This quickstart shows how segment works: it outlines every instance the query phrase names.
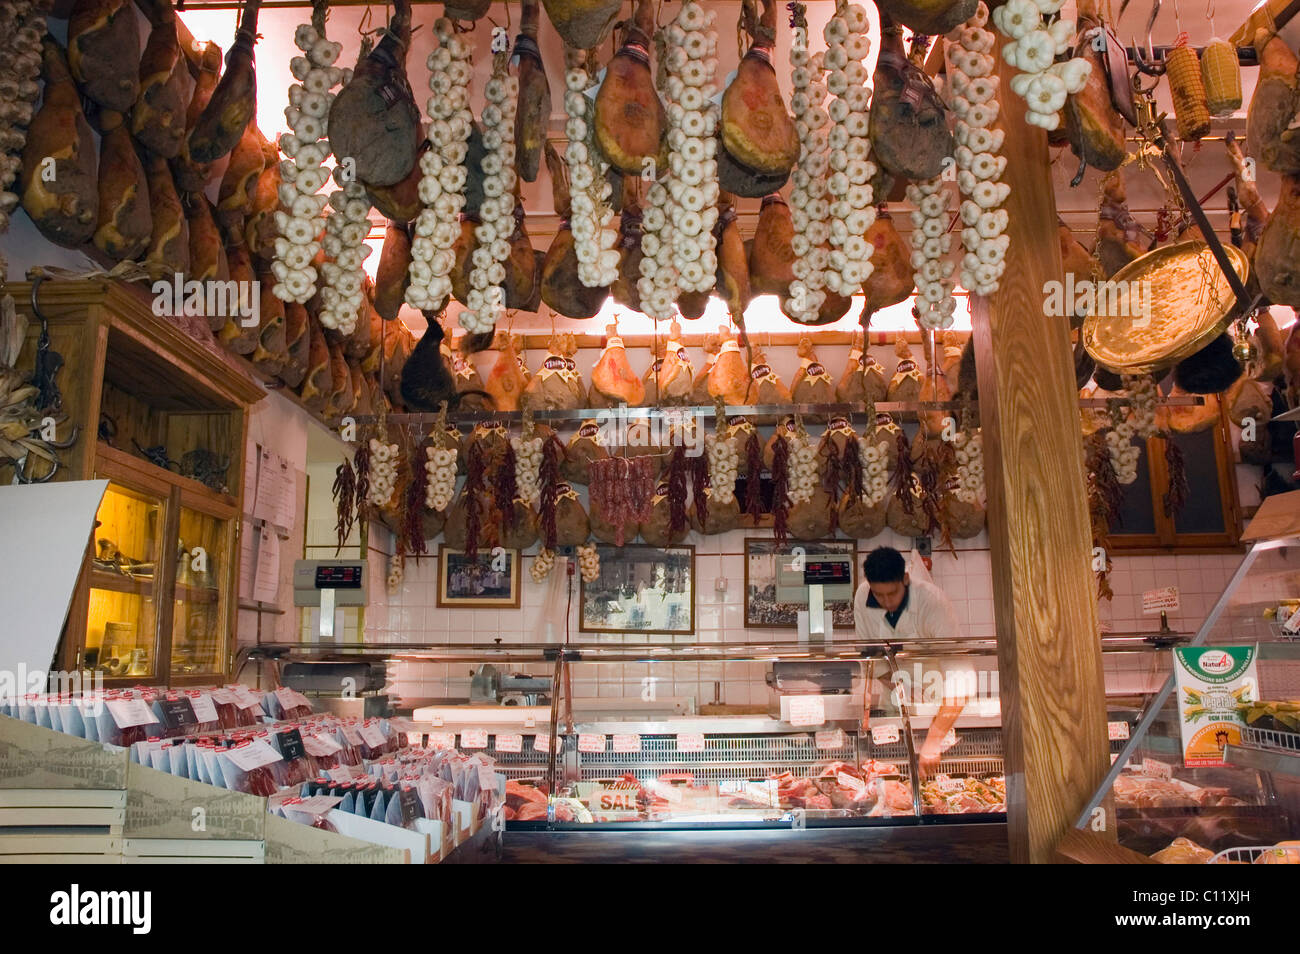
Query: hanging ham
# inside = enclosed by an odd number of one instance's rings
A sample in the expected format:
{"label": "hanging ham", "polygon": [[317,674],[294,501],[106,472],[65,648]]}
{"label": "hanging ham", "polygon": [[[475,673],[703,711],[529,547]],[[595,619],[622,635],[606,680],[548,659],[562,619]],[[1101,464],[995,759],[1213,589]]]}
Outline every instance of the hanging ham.
{"label": "hanging ham", "polygon": [[70,71],[85,96],[105,109],[126,114],[135,102],[139,91],[139,78],[136,69],[141,53],[140,41],[134,7],[128,0],[75,0],[68,16],[68,55]]}
{"label": "hanging ham", "polygon": [[1125,126],[1122,118],[1112,102],[1108,67],[1105,52],[1094,48],[1094,37],[1105,28],[1100,4],[1095,0],[1079,0],[1078,38],[1073,55],[1088,62],[1091,66],[1087,81],[1082,90],[1067,97],[1064,109],[1065,131],[1073,152],[1084,162],[1093,167],[1108,172],[1119,168],[1126,156]]}
{"label": "hanging ham", "polygon": [[690,396],[690,403],[696,405],[709,405],[713,399],[709,391],[709,378],[718,354],[720,343],[717,335],[711,333],[705,335],[703,346],[705,361],[703,366],[696,374],[693,380]]}
{"label": "hanging ham", "polygon": [[256,110],[256,79],[253,50],[257,35],[257,22],[261,0],[245,0],[234,42],[225,59],[226,67],[216,88],[187,138],[189,158],[198,163],[212,162],[230,152],[236,145],[249,123],[254,121]]}
{"label": "hanging ham", "polygon": [[243,231],[246,216],[251,210],[256,191],[257,183],[265,168],[265,153],[260,135],[254,123],[250,123],[245,133],[232,153],[220,186],[218,204],[218,220],[228,231],[235,230]]}
{"label": "hanging ham", "polygon": [[166,159],[176,158],[185,135],[185,114],[188,101],[185,97],[187,72],[179,45],[174,11],[167,5],[150,33],[140,60],[139,77],[139,93],[131,113],[131,132],[135,139],[149,151]]}
{"label": "hanging ham", "polygon": [[709,383],[708,387],[710,398],[721,397],[726,405],[737,406],[747,405],[750,388],[749,369],[733,333],[727,325],[720,326],[719,336],[722,342],[717,357],[709,374]]}
{"label": "hanging ham", "polygon": [[393,15],[382,39],[357,65],[351,81],[338,92],[329,111],[328,130],[331,151],[336,157],[353,159],[356,178],[368,186],[390,186],[406,178],[416,164],[422,134],[420,114],[414,100],[405,70],[405,61],[411,38],[411,13],[409,0],[395,0]]}
{"label": "hanging ham", "polygon": [[[186,210],[189,238],[189,277],[202,282],[229,280],[229,269],[225,249],[210,203],[203,194],[185,196],[181,201]],[[209,322],[215,322],[215,318],[210,315]],[[219,330],[220,324],[213,331]]]}
{"label": "hanging ham", "polygon": [[774,368],[768,363],[765,353],[759,349],[754,351],[753,363],[750,367],[750,383],[747,393],[747,400],[741,403],[760,405],[789,404],[791,400],[790,390],[782,383]]}
{"label": "hanging ham", "polygon": [[888,386],[883,367],[875,360],[865,342],[865,333],[858,330],[844,371],[836,387],[835,400],[839,402],[867,404],[885,400]]}
{"label": "hanging ham", "polygon": [[1261,29],[1256,32],[1253,41],[1260,64],[1258,80],[1248,109],[1246,143],[1247,154],[1258,159],[1266,167],[1280,173],[1300,174],[1300,133],[1296,126],[1296,117],[1300,109],[1300,61],[1287,43],[1280,36]]}
{"label": "hanging ham", "polygon": [[864,306],[860,319],[863,328],[868,328],[871,317],[875,312],[907,300],[914,290],[914,269],[911,263],[911,252],[909,244],[899,233],[888,211],[882,207],[878,212],[875,221],[868,228],[864,238],[874,246],[871,258],[872,272],[863,285]]}
{"label": "hanging ham", "polygon": [[1260,236],[1255,252],[1255,266],[1261,290],[1275,304],[1300,308],[1300,175],[1286,175],[1282,177],[1278,200]]}
{"label": "hanging ham", "polygon": [[789,174],[799,156],[800,146],[793,119],[788,110],[772,62],[776,33],[776,0],[762,0],[762,18],[756,18],[756,0],[745,0],[740,24],[752,41],[750,49],[739,65],[735,77],[724,93],[721,110],[721,137],[723,149],[740,165],[760,174],[784,176]]}
{"label": "hanging ham", "polygon": [[[116,261],[135,261],[147,247],[152,233],[152,220],[149,203],[149,186],[133,141],[124,125],[120,124],[101,136],[98,175],[99,202],[94,244],[98,249]],[[219,250],[222,246],[218,238],[216,246]],[[201,280],[206,277],[193,275]]]}
{"label": "hanging ham", "polygon": [[578,260],[572,233],[568,225],[570,206],[567,173],[562,161],[549,142],[545,146],[546,165],[551,178],[555,211],[561,217],[561,223],[543,262],[541,280],[541,300],[561,316],[578,319],[591,318],[598,313],[609,293],[608,287],[586,288],[578,278]]}
{"label": "hanging ham", "polygon": [[160,155],[149,156],[146,169],[149,185],[149,201],[152,219],[152,231],[145,261],[151,280],[171,279],[175,274],[186,274],[190,271],[188,223],[178,194],[174,186],[167,163]]}
{"label": "hanging ham", "polygon": [[877,5],[881,12],[883,21],[885,15],[909,28],[913,33],[929,36],[942,35],[963,24],[975,14],[979,0],[877,0]]}
{"label": "hanging ham", "polygon": [[540,0],[522,0],[520,29],[514,45],[513,53],[518,59],[519,92],[515,120],[515,165],[517,173],[524,181],[532,182],[536,180],[541,162],[551,111],[551,94],[538,42]]}
{"label": "hanging ham", "polygon": [[521,397],[527,383],[522,373],[519,357],[517,353],[518,341],[514,335],[505,335],[503,344],[499,349],[497,358],[483,386],[491,396],[496,409],[502,411],[519,411]]}
{"label": "hanging ham", "polygon": [[679,405],[688,403],[693,385],[693,369],[689,354],[681,341],[681,326],[675,319],[671,322],[669,337],[662,361],[656,371],[654,391],[647,386],[647,390],[654,402],[672,405]]}
{"label": "hanging ham", "polygon": [[888,385],[887,398],[889,402],[914,402],[919,399],[922,383],[920,369],[904,336],[900,332],[895,343],[895,353],[898,359],[895,371]]}
{"label": "hanging ham", "polygon": [[383,319],[392,320],[396,318],[404,299],[406,289],[409,284],[409,269],[412,257],[411,250],[411,239],[408,227],[390,220],[387,225],[376,272],[375,308]]}
{"label": "hanging ham", "polygon": [[[585,406],[585,388],[581,388],[581,379],[575,370],[569,370],[568,359],[564,353],[564,336],[552,333],[548,353],[524,390],[524,399],[531,410],[576,410]],[[575,380],[579,387],[574,387]]]}
{"label": "hanging ham", "polygon": [[208,42],[204,46],[198,65],[198,72],[186,115],[187,134],[181,145],[180,152],[171,164],[177,189],[184,193],[194,193],[205,189],[213,174],[213,163],[202,163],[194,160],[189,151],[189,137],[212,97],[220,78],[222,51],[216,43]]}
{"label": "hanging ham", "polygon": [[835,383],[829,372],[817,358],[813,350],[811,337],[806,334],[800,336],[797,348],[800,364],[793,377],[790,391],[794,404],[822,404],[833,403],[835,399]]}
{"label": "hanging ham", "polygon": [[652,0],[636,0],[633,20],[625,35],[622,46],[609,63],[595,100],[594,121],[595,141],[611,167],[627,175],[643,175],[646,158],[661,163],[662,142],[667,124],[667,116],[656,92],[650,68],[649,45],[655,29],[654,6]]}
{"label": "hanging ham", "polygon": [[953,155],[956,143],[948,129],[944,106],[928,75],[908,59],[904,52],[900,28],[882,13],[881,24],[882,38],[873,81],[874,92],[870,120],[870,136],[873,156],[878,164],[897,177],[915,180],[927,180],[938,176],[943,170],[945,159]]}
{"label": "hanging ham", "polygon": [[778,193],[772,193],[763,198],[753,240],[748,253],[748,268],[751,294],[755,295],[764,294],[786,295],[794,278],[793,269],[795,258],[791,245],[794,231],[790,209],[784,198]]}
{"label": "hanging ham", "polygon": [[47,35],[42,46],[42,76],[45,83],[41,106],[30,123],[23,152],[20,182],[23,207],[43,236],[60,246],[77,247],[90,240],[95,233],[99,203],[96,158],[91,129],[81,109],[80,98],[62,50],[52,37]]}
{"label": "hanging ham", "polygon": [[602,44],[609,35],[622,4],[622,0],[542,0],[549,19],[567,46],[577,50],[590,50]]}
{"label": "hanging ham", "polygon": [[644,382],[632,371],[622,340],[618,335],[617,325],[611,323],[607,328],[607,343],[592,371],[590,400],[593,407],[615,406],[621,403],[633,407],[640,406],[646,398]]}

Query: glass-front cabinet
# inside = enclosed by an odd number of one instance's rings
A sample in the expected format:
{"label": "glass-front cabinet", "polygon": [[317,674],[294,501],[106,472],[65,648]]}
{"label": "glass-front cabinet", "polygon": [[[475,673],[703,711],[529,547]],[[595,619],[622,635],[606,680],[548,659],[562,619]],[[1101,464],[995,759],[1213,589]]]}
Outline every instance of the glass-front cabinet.
{"label": "glass-front cabinet", "polygon": [[180,510],[179,533],[176,551],[176,583],[171,635],[170,666],[172,678],[200,675],[211,676],[225,671],[225,637],[230,608],[223,594],[229,579],[232,561],[232,522],[184,505]]}

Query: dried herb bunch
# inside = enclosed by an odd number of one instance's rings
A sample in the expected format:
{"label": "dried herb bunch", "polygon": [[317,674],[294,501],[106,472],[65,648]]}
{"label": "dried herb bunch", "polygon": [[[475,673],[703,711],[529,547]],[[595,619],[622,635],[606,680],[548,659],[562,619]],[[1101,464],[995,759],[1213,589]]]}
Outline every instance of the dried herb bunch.
{"label": "dried herb bunch", "polygon": [[761,479],[763,468],[763,460],[762,447],[755,429],[750,433],[746,445],[746,486],[744,512],[756,523],[763,516],[761,486]]}
{"label": "dried herb bunch", "polygon": [[789,440],[777,439],[773,445],[772,479],[773,483],[773,502],[772,506],[774,538],[778,544],[784,545],[788,538],[788,521],[790,506],[789,495]]}
{"label": "dried herb bunch", "polygon": [[336,557],[338,557],[355,523],[357,500],[357,478],[351,462],[345,458],[336,470],[336,477],[332,487],[332,496],[336,506],[336,530],[337,540]]}

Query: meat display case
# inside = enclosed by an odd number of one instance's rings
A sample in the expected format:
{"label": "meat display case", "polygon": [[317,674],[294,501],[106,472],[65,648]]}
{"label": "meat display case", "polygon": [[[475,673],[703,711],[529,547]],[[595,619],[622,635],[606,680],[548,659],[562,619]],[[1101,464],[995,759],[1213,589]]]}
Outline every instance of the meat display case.
{"label": "meat display case", "polygon": [[1300,863],[1300,732],[1300,536],[1300,491],[1268,498],[1242,537],[1250,547],[1188,647],[1253,648],[1257,677],[1232,704],[1240,720],[1239,740],[1226,732],[1221,765],[1198,764],[1218,759],[1186,758],[1180,723],[1196,725],[1199,718],[1185,688],[1180,694],[1174,670],[1140,712],[1130,739],[1116,755],[1110,771],[1075,822],[1080,831],[1112,831],[1121,846],[1145,855],[1159,854],[1160,860]]}
{"label": "meat display case", "polygon": [[[292,658],[338,658],[368,653],[378,658],[450,664],[470,663],[551,675],[553,686],[564,687],[565,666],[680,662],[843,663],[856,671],[847,701],[824,697],[825,723],[799,726],[783,720],[776,704],[759,713],[712,714],[717,707],[661,699],[657,708],[641,699],[582,698],[553,692],[550,706],[436,704],[414,708],[412,719],[430,737],[478,733],[508,783],[509,806],[504,844],[508,860],[592,860],[598,857],[697,858],[812,860],[1007,860],[1000,716],[996,694],[971,701],[955,726],[956,741],[943,752],[933,777],[919,784],[918,750],[935,706],[898,706],[874,692],[870,711],[863,704],[863,681],[879,682],[923,659],[948,667],[966,659],[997,671],[994,639],[887,642],[840,641],[822,647],[791,641],[739,644],[654,645],[608,642],[567,645],[443,645],[293,646]],[[1177,633],[1102,637],[1106,653],[1160,654]],[[1131,724],[1138,712],[1118,696],[1110,717]]]}

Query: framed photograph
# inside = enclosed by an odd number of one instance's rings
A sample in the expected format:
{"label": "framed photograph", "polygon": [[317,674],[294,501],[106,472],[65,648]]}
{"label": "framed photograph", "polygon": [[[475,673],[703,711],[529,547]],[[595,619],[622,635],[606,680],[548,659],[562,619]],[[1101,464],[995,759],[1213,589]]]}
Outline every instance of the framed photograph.
{"label": "framed photograph", "polygon": [[597,545],[601,575],[593,583],[581,583],[580,631],[594,633],[627,633],[673,635],[693,635],[695,628],[695,549],[689,545],[661,548],[644,545],[615,546]]}
{"label": "framed photograph", "polygon": [[520,554],[518,550],[509,549],[494,559],[488,550],[481,550],[473,561],[462,551],[444,545],[439,547],[437,606],[441,608],[518,608],[520,604]]}
{"label": "framed photograph", "polygon": [[805,564],[829,563],[838,564],[849,563],[848,583],[826,586],[826,606],[832,610],[834,625],[852,630],[854,623],[852,599],[857,586],[858,566],[856,542],[852,540],[789,541],[781,547],[772,539],[746,538],[745,543],[745,627],[797,629],[799,610],[807,608],[806,600],[799,600],[798,595],[802,587],[802,574],[794,571],[795,547],[802,547]]}

